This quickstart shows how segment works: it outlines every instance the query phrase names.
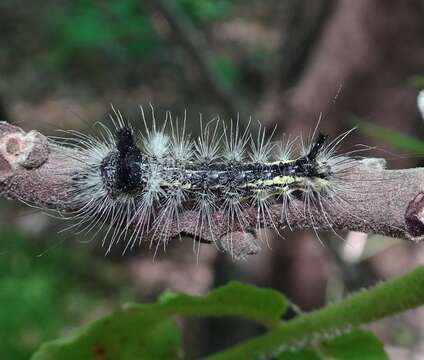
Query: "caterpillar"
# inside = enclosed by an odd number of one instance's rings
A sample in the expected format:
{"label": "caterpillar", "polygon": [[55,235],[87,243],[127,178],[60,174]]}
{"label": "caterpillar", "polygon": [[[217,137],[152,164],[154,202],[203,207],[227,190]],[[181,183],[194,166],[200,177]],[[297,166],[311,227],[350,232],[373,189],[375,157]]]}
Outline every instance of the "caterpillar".
{"label": "caterpillar", "polygon": [[[162,125],[157,124],[154,110],[151,105],[151,127],[143,107],[140,106],[144,131],[138,131],[113,107],[110,115],[111,129],[101,122],[99,136],[90,136],[74,131],[70,132],[74,138],[69,154],[78,164],[72,175],[72,192],[70,208],[78,209],[70,217],[80,232],[94,232],[93,237],[104,231],[104,246],[108,238],[107,253],[121,240],[126,240],[124,251],[131,249],[145,239],[150,239],[151,244],[166,246],[169,239],[180,234],[181,213],[191,211],[195,216],[194,237],[195,245],[203,241],[211,242],[235,256],[232,238],[233,233],[252,234],[261,228],[271,226],[277,228],[276,222],[283,222],[288,206],[295,200],[302,200],[303,208],[298,208],[313,222],[313,210],[325,211],[325,204],[340,202],[343,185],[343,174],[357,163],[352,157],[336,153],[339,145],[349,132],[344,133],[330,142],[326,135],[313,133],[309,141],[299,140],[299,151],[295,155],[295,140],[277,142],[272,140],[273,132],[269,135],[261,125],[255,135],[249,131],[249,125],[242,131],[239,119],[227,126],[219,117],[205,123],[200,118],[200,135],[194,140],[186,129],[186,112],[182,121],[172,119],[172,115],[168,111]],[[55,138],[55,145],[69,147],[69,139]],[[278,220],[270,208],[277,203],[281,209]],[[327,222],[331,229],[331,218]]]}

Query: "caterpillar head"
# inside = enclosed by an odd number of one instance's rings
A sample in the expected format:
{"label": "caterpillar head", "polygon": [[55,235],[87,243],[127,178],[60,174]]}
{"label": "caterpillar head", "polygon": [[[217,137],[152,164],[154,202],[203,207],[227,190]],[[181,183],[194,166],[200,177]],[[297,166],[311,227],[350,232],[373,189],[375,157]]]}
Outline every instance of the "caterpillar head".
{"label": "caterpillar head", "polygon": [[120,195],[133,193],[140,188],[142,171],[140,165],[143,160],[143,156],[140,150],[135,143],[134,136],[132,129],[128,127],[123,127],[117,131],[116,138],[116,151],[111,152],[101,163],[100,170],[104,185],[109,194],[114,198]]}

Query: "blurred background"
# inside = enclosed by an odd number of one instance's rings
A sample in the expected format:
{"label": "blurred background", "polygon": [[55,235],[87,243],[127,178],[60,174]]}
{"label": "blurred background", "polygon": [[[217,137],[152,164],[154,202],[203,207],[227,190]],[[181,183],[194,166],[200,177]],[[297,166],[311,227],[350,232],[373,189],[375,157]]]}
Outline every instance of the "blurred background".
{"label": "blurred background", "polygon": [[[188,127],[196,135],[200,113],[209,118],[217,114],[228,120],[238,115],[247,122],[250,116],[271,129],[278,124],[277,137],[287,133],[295,136],[314,128],[322,112],[321,131],[335,136],[359,123],[359,128],[344,142],[344,150],[351,150],[355,143],[376,146],[367,155],[388,158],[390,167],[418,166],[422,161],[424,124],[417,107],[417,93],[424,85],[424,0],[319,0],[315,1],[297,0],[151,0],[44,1],[0,0],[0,118],[28,129],[37,129],[51,135],[58,129],[76,129],[90,133],[94,123],[105,119],[112,103],[136,123],[140,118],[138,106],[152,103],[159,114],[167,109],[180,115],[188,111]],[[203,295],[211,288],[236,279],[281,290],[303,310],[308,311],[360,288],[405,272],[424,262],[424,247],[403,241],[356,233],[342,234],[344,241],[332,234],[320,234],[322,243],[310,232],[284,233],[284,238],[274,237],[260,254],[237,264],[211,246],[202,245],[197,259],[191,240],[177,241],[153,260],[153,252],[139,249],[122,257],[120,252],[106,256],[100,240],[88,241],[71,231],[59,233],[66,225],[36,210],[1,199],[0,207],[0,359],[26,359],[41,342],[71,333],[75,328],[108,313],[125,302],[153,301],[165,289]],[[187,359],[215,351],[257,333],[258,329],[239,321],[219,320],[187,320],[181,323],[184,330]],[[398,359],[424,356],[424,310],[418,310],[373,324],[373,329],[384,342],[392,357]]]}

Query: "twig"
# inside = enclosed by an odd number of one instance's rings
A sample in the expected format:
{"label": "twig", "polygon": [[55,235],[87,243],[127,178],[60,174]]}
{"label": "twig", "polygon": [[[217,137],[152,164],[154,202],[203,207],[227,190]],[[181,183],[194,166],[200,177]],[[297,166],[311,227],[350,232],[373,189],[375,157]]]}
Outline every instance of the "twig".
{"label": "twig", "polygon": [[[358,165],[344,176],[344,186],[349,190],[344,194],[340,194],[340,201],[338,205],[324,202],[322,208],[312,207],[305,212],[303,202],[295,199],[291,200],[282,215],[282,204],[276,204],[271,207],[274,224],[262,224],[266,227],[274,225],[278,228],[312,228],[316,230],[350,230],[380,234],[412,240],[418,242],[424,238],[424,168],[417,168],[398,170],[385,170],[375,158],[358,161]],[[73,176],[78,172],[79,164],[71,156],[72,149],[58,146],[51,146],[46,137],[35,131],[25,133],[21,128],[0,121],[0,194],[10,199],[17,199],[44,209],[51,209],[63,212],[75,210],[71,196],[73,188]],[[242,231],[229,234],[223,218],[222,212],[218,210],[214,215],[216,226],[212,233],[206,231],[201,234],[202,239],[208,242],[220,239],[218,243],[223,249],[229,251],[229,240],[234,257],[241,257],[260,251],[253,235]],[[168,236],[172,238],[182,233],[193,237],[197,230],[197,212],[185,209],[179,217],[179,223],[174,225]],[[256,209],[247,209],[244,214],[253,227],[256,221]]]}

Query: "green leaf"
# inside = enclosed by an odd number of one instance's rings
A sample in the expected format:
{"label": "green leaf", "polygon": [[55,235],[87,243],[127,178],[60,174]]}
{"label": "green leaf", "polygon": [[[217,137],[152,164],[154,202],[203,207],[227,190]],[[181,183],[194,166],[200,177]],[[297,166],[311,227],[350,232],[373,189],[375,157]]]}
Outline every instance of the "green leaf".
{"label": "green leaf", "polygon": [[154,359],[172,359],[180,357],[181,351],[181,337],[174,320],[164,320],[153,312],[127,309],[127,310],[118,311],[100,320],[94,322],[83,328],[73,336],[46,343],[33,355],[32,360],[66,360],[83,359],[90,360],[107,359],[111,360]]}
{"label": "green leaf", "polygon": [[236,282],[230,282],[226,285],[218,288],[210,292],[207,296],[203,297],[192,296],[188,295],[168,293],[161,297],[160,303],[164,307],[175,313],[193,316],[238,316],[262,323],[266,326],[272,326],[277,325],[280,321],[281,317],[288,308],[288,301],[283,295],[274,290],[261,288]]}
{"label": "green leaf", "polygon": [[389,358],[385,352],[382,344],[378,338],[370,332],[361,330],[355,330],[347,334],[338,337],[324,344],[321,350],[324,355],[336,360],[354,360],[358,359],[367,360],[388,360]]}
{"label": "green leaf", "polygon": [[417,154],[423,154],[424,150],[424,141],[418,139],[411,136],[401,134],[395,131],[384,128],[370,123],[359,118],[355,116],[352,116],[352,122],[359,126],[360,130],[364,132],[367,135],[375,139],[382,141],[399,149],[403,151],[406,151]]}
{"label": "green leaf", "polygon": [[97,360],[102,356],[106,359],[149,359],[176,358],[180,353],[181,338],[172,316],[176,315],[199,316],[238,316],[257,321],[267,326],[272,327],[277,325],[288,306],[287,300],[276,291],[269,289],[263,289],[235,282],[230,283],[214,290],[204,297],[186,295],[167,292],[154,304],[131,305],[106,317],[96,321],[84,327],[72,336],[46,343],[34,354],[32,360],[80,359]]}

